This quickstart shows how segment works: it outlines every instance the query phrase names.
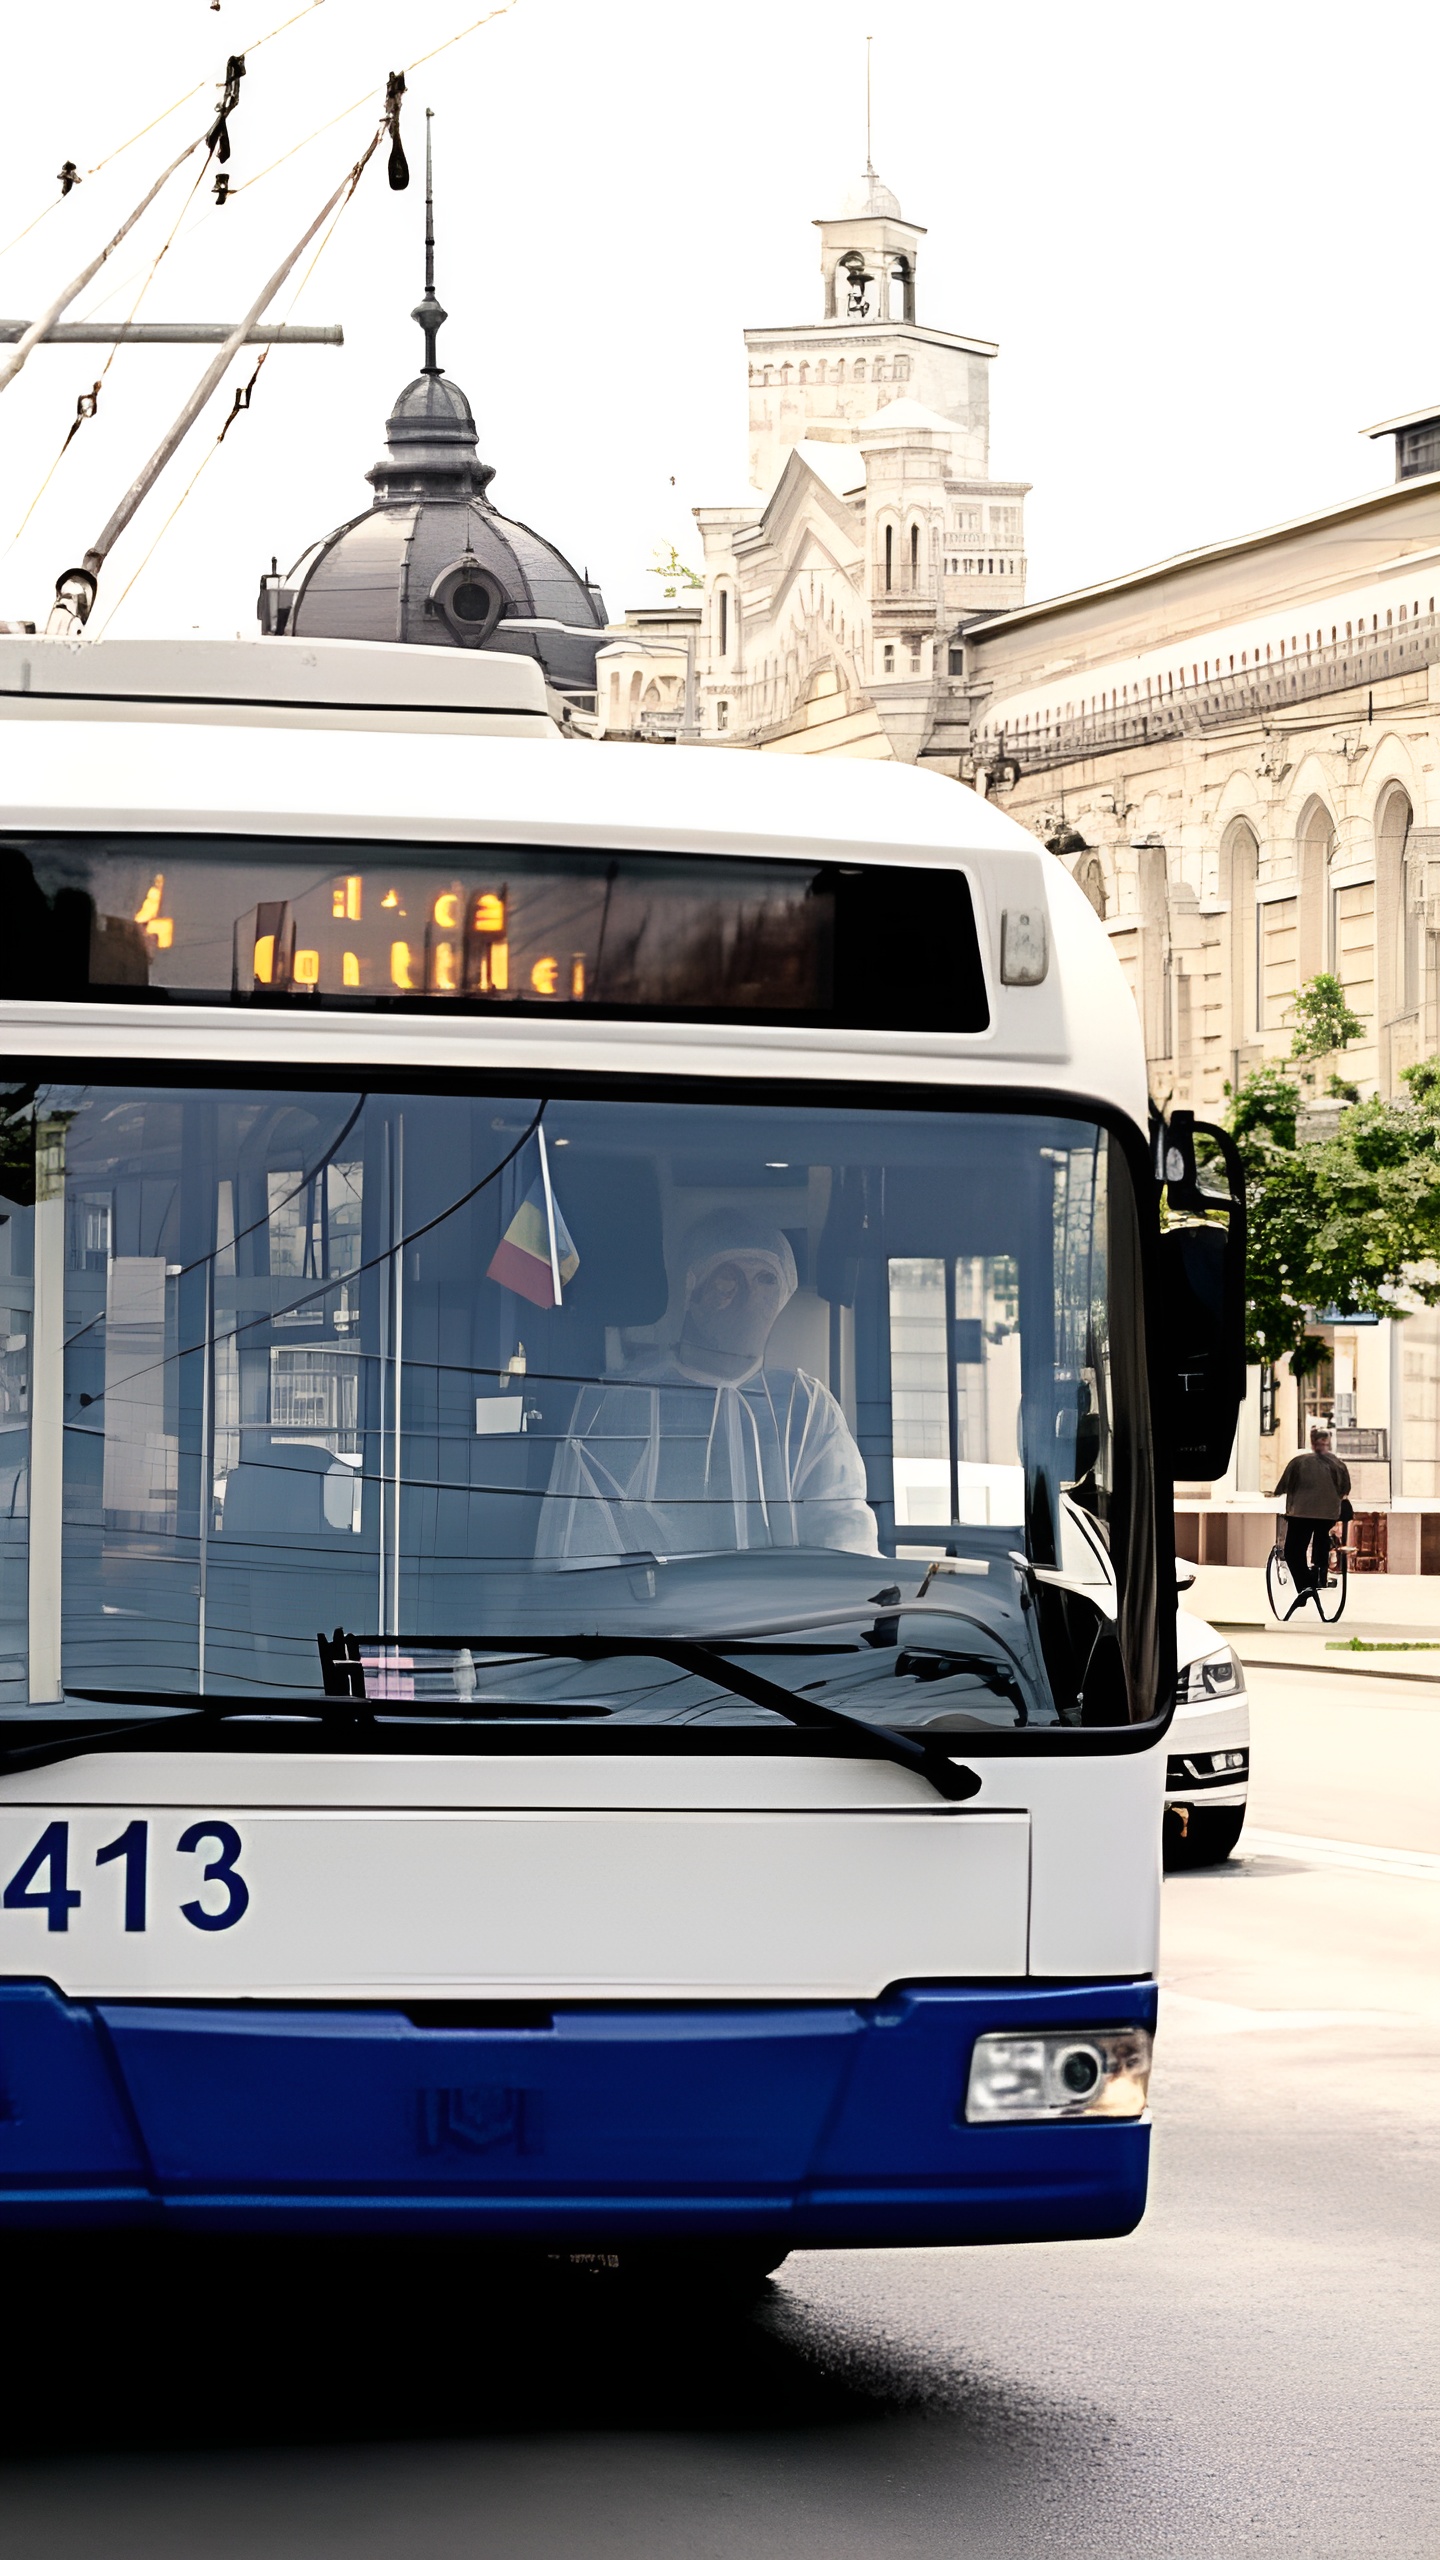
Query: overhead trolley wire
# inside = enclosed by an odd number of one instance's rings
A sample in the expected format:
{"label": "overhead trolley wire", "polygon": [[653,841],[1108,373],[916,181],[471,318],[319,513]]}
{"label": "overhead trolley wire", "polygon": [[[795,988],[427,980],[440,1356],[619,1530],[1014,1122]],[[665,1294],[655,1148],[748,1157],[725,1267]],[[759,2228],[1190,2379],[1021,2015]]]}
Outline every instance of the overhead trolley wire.
{"label": "overhead trolley wire", "polygon": [[[327,119],[255,175],[230,191],[233,197],[258,184],[316,140],[365,106],[373,93],[368,90],[353,102]],[[499,0],[499,4],[490,8],[484,14],[409,63],[407,69],[410,75],[441,54],[501,16],[511,13],[519,4],[519,0]]]}
{"label": "overhead trolley wire", "polygon": [[95,276],[167,184],[168,180],[206,139],[205,135],[195,135],[156,180],[99,253],[71,279],[35,321],[27,328],[15,346],[0,358],[0,394],[16,378],[33,350]]}
{"label": "overhead trolley wire", "polygon": [[[316,269],[353,195],[366,162],[373,153],[383,135],[388,132],[391,140],[389,182],[393,189],[408,186],[408,172],[400,139],[400,117],[402,101],[406,91],[406,73],[390,73],[387,82],[385,110],[377,132],[346,183],[331,199],[326,211],[334,207],[334,217],[296,289],[288,308],[293,312]],[[270,352],[268,344],[261,351],[249,380],[237,389],[231,409],[217,437],[205,454],[157,532],[149,547],[109,609],[96,637],[108,631],[122,605],[145,570],[239,416],[249,410],[254,391]],[[501,16],[510,13],[518,4],[518,0],[500,0],[500,5],[492,8],[422,56],[412,69],[431,60]],[[287,159],[324,131],[366,102],[363,98],[295,146],[283,157]],[[233,337],[205,378],[212,388],[228,361],[237,340]],[[323,211],[298,247],[302,249],[326,217]],[[245,184],[252,185],[282,164],[277,162]],[[207,390],[190,418],[190,424],[210,395]],[[268,290],[274,291],[289,267],[281,271]],[[169,449],[172,453],[181,436],[176,436]],[[85,567],[89,571],[90,557],[87,553]],[[292,254],[291,265],[299,253],[298,249]],[[250,324],[248,319],[242,326],[247,332]],[[117,536],[106,527],[112,541]],[[188,431],[188,425],[180,429],[180,435]]]}
{"label": "overhead trolley wire", "polygon": [[[84,622],[105,560],[212,396],[231,363],[317,233],[355,189],[384,135],[392,134],[399,101],[387,96],[386,107],[368,145],[274,272],[214,358],[159,445],[121,499],[94,542],[86,551],[79,572],[65,572],[57,587],[71,586],[71,606]],[[88,587],[88,597],[75,593]]]}
{"label": "overhead trolley wire", "polygon": [[[236,390],[231,408],[217,437],[208,449],[107,614],[96,636],[103,637],[209,466],[237,418],[249,410],[255,388],[273,347],[271,342],[262,347],[249,380]],[[296,308],[356,191],[351,184],[299,282],[287,308],[287,315]],[[398,148],[398,108],[393,120],[392,153]],[[382,122],[381,133],[388,127]]]}
{"label": "overhead trolley wire", "polygon": [[[90,391],[79,396],[74,419],[5,550],[5,558],[18,544],[83,423],[96,415],[101,390],[123,342],[117,339],[112,345],[100,372]],[[133,320],[204,181],[210,165],[209,153],[167,236],[151,260],[126,320]]]}
{"label": "overhead trolley wire", "polygon": [[[207,78],[199,80],[122,142],[114,146],[83,172],[76,171],[73,162],[67,162],[68,184],[61,173],[62,195],[53,198],[16,234],[0,248],[0,258],[22,242],[78,185],[82,177],[93,177],[160,126],[188,102],[216,83]],[[229,66],[238,60],[242,65],[247,55],[252,54],[325,5],[325,0],[306,0],[306,4],[229,57],[226,79],[218,85],[224,90],[230,86]]]}

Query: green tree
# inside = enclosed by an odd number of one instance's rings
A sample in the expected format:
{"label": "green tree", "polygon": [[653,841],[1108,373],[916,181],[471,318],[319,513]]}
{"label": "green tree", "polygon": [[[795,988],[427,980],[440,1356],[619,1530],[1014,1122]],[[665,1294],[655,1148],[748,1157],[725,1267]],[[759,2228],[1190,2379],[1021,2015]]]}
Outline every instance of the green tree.
{"label": "green tree", "polygon": [[1327,1088],[1343,1102],[1333,1134],[1301,1137],[1300,1116],[1318,1061],[1343,1051],[1364,1029],[1347,1005],[1339,981],[1327,975],[1310,982],[1297,1000],[1290,1061],[1263,1065],[1244,1081],[1232,1098],[1230,1125],[1245,1163],[1249,1204],[1248,1343],[1251,1358],[1271,1360],[1300,1348],[1307,1335],[1307,1310],[1332,1306],[1393,1317],[1440,1301],[1440,1058],[1407,1070],[1402,1097],[1361,1099],[1333,1073]]}
{"label": "green tree", "polygon": [[1290,1057],[1295,1062],[1316,1060],[1340,1050],[1363,1035],[1364,1023],[1349,1007],[1341,980],[1331,973],[1321,973],[1306,984],[1290,1007],[1293,1024]]}

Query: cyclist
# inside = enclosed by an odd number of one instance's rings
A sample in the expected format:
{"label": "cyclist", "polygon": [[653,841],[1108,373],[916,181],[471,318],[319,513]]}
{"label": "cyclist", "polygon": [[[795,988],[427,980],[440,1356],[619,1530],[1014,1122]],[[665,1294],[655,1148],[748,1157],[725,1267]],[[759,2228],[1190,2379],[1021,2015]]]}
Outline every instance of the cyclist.
{"label": "cyclist", "polygon": [[1322,1588],[1329,1576],[1330,1531],[1341,1517],[1352,1486],[1347,1467],[1333,1453],[1329,1430],[1319,1422],[1311,1425],[1308,1449],[1295,1454],[1287,1465],[1275,1489],[1276,1498],[1284,1500],[1286,1513],[1285,1558],[1297,1592]]}

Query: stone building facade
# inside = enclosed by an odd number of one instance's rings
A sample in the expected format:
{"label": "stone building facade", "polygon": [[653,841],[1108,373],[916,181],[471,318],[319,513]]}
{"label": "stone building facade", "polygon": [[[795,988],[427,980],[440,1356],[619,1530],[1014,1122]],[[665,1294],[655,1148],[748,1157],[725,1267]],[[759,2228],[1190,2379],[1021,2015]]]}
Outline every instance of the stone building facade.
{"label": "stone building facade", "polygon": [[[750,487],[734,502],[695,509],[703,551],[695,694],[698,733],[707,744],[930,761],[956,775],[967,740],[958,633],[974,615],[1020,604],[1025,593],[1024,484],[989,477],[989,371],[998,351],[992,342],[936,329],[923,320],[917,282],[924,228],[904,218],[896,198],[869,168],[839,215],[820,220],[821,316],[810,322],[747,329]],[[667,708],[661,672],[613,638],[598,670],[600,726],[610,737],[660,733],[640,716]]]}
{"label": "stone building facade", "polygon": [[[1404,1067],[1440,1048],[1440,469],[1416,470],[1414,420],[1392,422],[1401,477],[1354,501],[973,626],[963,642],[973,733],[966,773],[1058,852],[1101,913],[1138,1005],[1154,1096],[1218,1117],[1230,1086],[1263,1060],[1288,1054],[1295,993],[1322,969],[1337,975],[1365,1033],[1344,1055],[1345,1074],[1365,1091],[1396,1092]],[[1440,1570],[1440,1312],[1377,1325],[1317,1320],[1328,1356],[1315,1379],[1255,1378],[1230,1481],[1215,1499],[1258,1509],[1310,1412],[1322,1410],[1348,1432],[1361,1498],[1435,1516],[1433,1565]],[[1391,1519],[1392,1567],[1419,1565],[1420,1519]]]}

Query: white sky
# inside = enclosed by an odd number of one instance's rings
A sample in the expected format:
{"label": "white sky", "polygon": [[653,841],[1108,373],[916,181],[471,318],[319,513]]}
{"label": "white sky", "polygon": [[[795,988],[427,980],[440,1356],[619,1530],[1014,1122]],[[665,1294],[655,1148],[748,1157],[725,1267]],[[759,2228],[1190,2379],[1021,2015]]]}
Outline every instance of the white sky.
{"label": "white sky", "polygon": [[[660,588],[643,574],[658,542],[697,552],[687,507],[744,489],[744,325],[819,317],[816,215],[834,210],[863,161],[863,34],[874,29],[875,165],[927,233],[920,271],[921,321],[1000,340],[992,381],[992,468],[1028,480],[1032,598],[1305,510],[1389,479],[1393,449],[1359,441],[1359,426],[1440,397],[1431,274],[1436,13],[1426,0],[1395,0],[1374,20],[1328,0],[1217,0],[1178,10],[1136,0],[1022,0],[980,13],[946,0],[730,0],[516,0],[510,13],[415,74],[404,123],[413,187],[391,195],[378,157],[292,316],[344,322],[345,349],[276,350],[255,396],[116,613],[115,630],[251,630],[258,573],[361,508],[393,395],[419,365],[424,105],[434,105],[443,363],[472,398],[498,506],[533,523],[601,579],[612,613]],[[286,0],[53,0],[7,22],[8,141],[0,177],[0,245],[47,202],[63,158],[86,167],[286,14]],[[107,349],[40,349],[0,401],[0,616],[44,618],[57,572],[83,553],[208,360],[205,350],[126,349],[20,542],[10,541]],[[232,132],[237,187],[354,98],[478,14],[484,0],[326,0],[252,58]],[[373,129],[369,104],[223,209],[198,194],[141,309],[144,318],[237,317]],[[82,187],[0,260],[0,311],[27,319],[93,253],[211,106],[212,86]],[[101,627],[224,420],[226,387],[110,560],[94,628]],[[123,317],[192,180],[182,172],[71,313]]]}

